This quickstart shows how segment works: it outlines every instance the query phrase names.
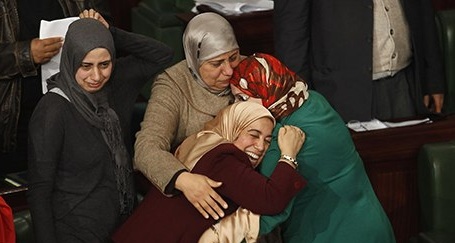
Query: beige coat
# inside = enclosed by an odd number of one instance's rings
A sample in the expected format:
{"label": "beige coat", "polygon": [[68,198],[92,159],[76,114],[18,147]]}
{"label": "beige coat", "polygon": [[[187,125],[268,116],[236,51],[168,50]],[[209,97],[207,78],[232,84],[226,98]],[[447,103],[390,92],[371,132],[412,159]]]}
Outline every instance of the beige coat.
{"label": "beige coat", "polygon": [[185,60],[184,60],[167,69],[157,77],[153,84],[151,94],[141,127],[141,129],[136,136],[134,164],[135,168],[142,172],[149,180],[163,192],[165,188],[176,172],[185,168],[183,164],[176,159],[170,151],[175,149],[187,136],[200,131],[203,127],[204,123],[214,118],[218,111],[228,105],[233,97],[229,96],[218,96],[209,92],[198,84],[192,76]]}

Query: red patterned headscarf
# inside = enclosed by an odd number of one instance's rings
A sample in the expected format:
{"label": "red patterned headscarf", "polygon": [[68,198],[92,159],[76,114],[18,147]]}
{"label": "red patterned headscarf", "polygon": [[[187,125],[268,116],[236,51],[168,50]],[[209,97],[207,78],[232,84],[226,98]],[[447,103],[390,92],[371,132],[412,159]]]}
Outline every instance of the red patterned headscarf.
{"label": "red patterned headscarf", "polygon": [[263,106],[267,107],[276,119],[278,120],[288,115],[299,108],[308,97],[307,86],[306,82],[289,69],[277,59],[270,55],[261,53],[257,53],[242,60],[238,66],[234,70],[230,83],[251,97],[262,99]]}

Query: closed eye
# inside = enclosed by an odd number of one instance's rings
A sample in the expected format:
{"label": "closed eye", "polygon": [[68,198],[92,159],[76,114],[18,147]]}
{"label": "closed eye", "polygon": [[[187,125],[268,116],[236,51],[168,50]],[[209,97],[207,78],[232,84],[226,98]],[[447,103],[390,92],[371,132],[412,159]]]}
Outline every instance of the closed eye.
{"label": "closed eye", "polygon": [[247,101],[250,97],[248,95],[244,94],[237,94],[236,96],[235,94],[235,99],[238,101]]}

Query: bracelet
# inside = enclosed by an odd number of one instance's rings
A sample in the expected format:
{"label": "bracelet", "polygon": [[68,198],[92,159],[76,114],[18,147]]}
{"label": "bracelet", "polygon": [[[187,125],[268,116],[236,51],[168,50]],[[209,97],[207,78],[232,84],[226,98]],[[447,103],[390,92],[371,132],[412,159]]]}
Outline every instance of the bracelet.
{"label": "bracelet", "polygon": [[280,160],[285,160],[283,161],[288,162],[294,165],[295,169],[296,168],[298,167],[298,163],[296,159],[288,155],[283,154],[280,156]]}

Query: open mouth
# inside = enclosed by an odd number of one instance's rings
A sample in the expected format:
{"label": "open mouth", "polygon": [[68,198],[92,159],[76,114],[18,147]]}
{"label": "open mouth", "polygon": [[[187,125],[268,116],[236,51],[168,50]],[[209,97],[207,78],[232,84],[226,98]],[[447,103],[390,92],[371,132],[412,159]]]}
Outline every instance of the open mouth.
{"label": "open mouth", "polygon": [[255,166],[256,168],[257,163],[258,165],[258,160],[260,157],[261,156],[257,154],[252,152],[246,151],[248,152],[245,152],[248,156],[254,168]]}

